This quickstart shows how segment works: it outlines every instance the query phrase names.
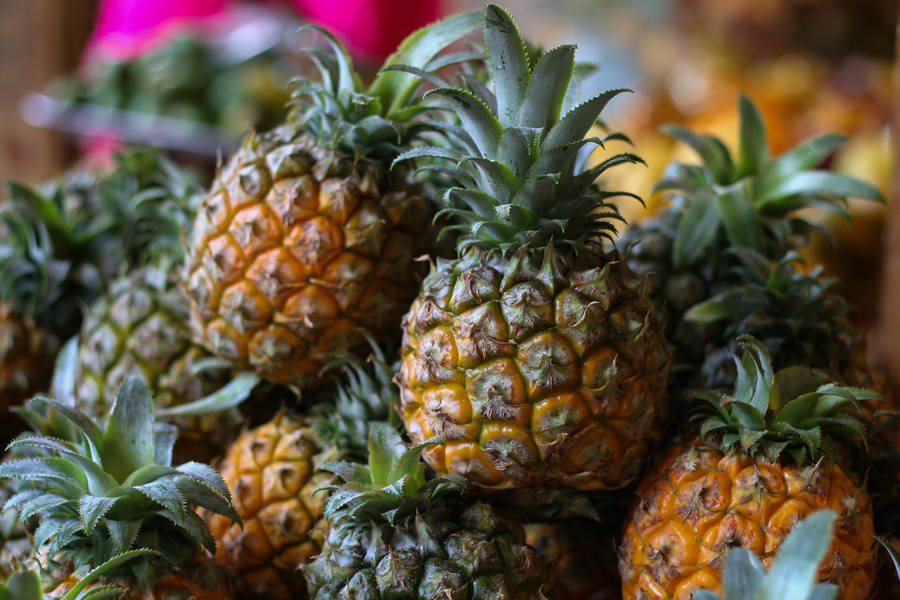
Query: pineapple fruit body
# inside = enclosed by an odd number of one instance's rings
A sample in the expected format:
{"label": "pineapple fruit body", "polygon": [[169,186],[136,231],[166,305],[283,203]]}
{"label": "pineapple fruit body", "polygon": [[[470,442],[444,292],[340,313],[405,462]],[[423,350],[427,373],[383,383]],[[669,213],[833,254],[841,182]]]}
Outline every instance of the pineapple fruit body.
{"label": "pineapple fruit body", "polygon": [[[100,419],[106,418],[121,384],[131,375],[139,374],[144,377],[153,393],[154,403],[159,408],[175,406],[199,399],[219,389],[229,379],[227,370],[219,368],[196,368],[202,360],[211,358],[208,352],[191,341],[187,320],[187,305],[171,274],[161,268],[145,267],[133,271],[113,282],[106,294],[91,306],[81,330],[76,373],[75,395],[80,408]],[[236,409],[198,417],[179,417],[176,422],[180,429],[178,448],[206,449],[206,456],[191,456],[208,460],[225,448],[237,433],[240,422]]]}
{"label": "pineapple fruit body", "polygon": [[[48,387],[53,367],[53,357],[58,349],[59,343],[55,336],[37,326],[32,319],[20,317],[8,303],[0,301],[0,407],[4,412],[37,392]],[[23,428],[18,426],[18,421],[6,417],[0,432],[6,441]]]}
{"label": "pineapple fruit body", "polygon": [[221,515],[209,515],[206,520],[217,543],[216,560],[236,576],[239,590],[244,594],[282,600],[304,595],[306,586],[297,568],[319,552],[325,539],[325,523],[322,517],[322,495],[312,493],[327,481],[328,475],[315,474],[319,446],[304,422],[280,412],[271,422],[243,433],[232,445],[219,466],[219,472],[233,493],[233,504],[243,520],[243,528]]}
{"label": "pineapple fruit body", "polygon": [[671,599],[688,600],[696,589],[704,588],[722,592],[721,573],[727,551],[733,547],[745,547],[759,556],[767,568],[787,535],[801,519],[818,510],[831,509],[839,514],[830,549],[819,570],[819,579],[839,585],[841,600],[862,600],[868,597],[875,577],[876,555],[871,502],[867,494],[841,467],[824,459],[805,468],[751,459],[737,451],[726,454],[714,446],[697,440],[676,445],[637,488],[637,501],[624,532],[619,561],[624,600]]}
{"label": "pineapple fruit body", "polygon": [[[197,560],[185,570],[171,570],[163,574],[155,581],[150,589],[139,589],[130,578],[114,577],[111,582],[93,582],[84,589],[88,590],[110,584],[118,585],[124,590],[117,600],[230,600],[234,598],[225,572],[215,564],[210,564],[203,560]],[[45,597],[54,600],[62,600],[81,580],[81,573],[69,569],[65,577],[60,577],[62,572],[57,564],[54,575],[61,578],[53,580],[45,591]]]}
{"label": "pineapple fruit body", "polygon": [[527,543],[534,548],[546,565],[554,600],[621,600],[621,584],[616,563],[614,532],[605,524],[586,519],[567,519],[554,523],[532,523],[525,525]]}
{"label": "pineapple fruit body", "polygon": [[548,249],[542,252],[520,252],[508,260],[497,254],[472,252],[457,261],[439,261],[425,281],[404,322],[404,339],[400,374],[402,417],[415,444],[437,436],[443,444],[425,449],[426,460],[440,474],[457,473],[483,487],[499,489],[548,484],[588,490],[622,488],[637,476],[664,407],[669,356],[644,284],[624,263],[587,254],[576,260]]}
{"label": "pineapple fruit body", "polygon": [[362,326],[381,338],[395,330],[415,293],[417,279],[416,257],[424,250],[432,212],[419,191],[399,170],[388,174],[317,145],[313,137],[286,126],[265,134],[250,137],[222,169],[202,205],[188,250],[186,280],[191,302],[191,320],[195,339],[219,356],[243,368],[254,369],[269,380],[302,388],[316,384],[319,371],[335,352],[366,345],[357,330]]}
{"label": "pineapple fruit body", "polygon": [[533,549],[525,544],[525,535],[520,523],[482,502],[436,499],[433,503],[389,526],[360,527],[354,522],[333,524],[321,554],[305,568],[311,599],[330,600],[336,598],[365,598],[369,600],[385,600],[389,598],[408,598],[412,600],[429,600],[434,598],[512,600],[538,600],[546,598],[542,590],[543,569]]}

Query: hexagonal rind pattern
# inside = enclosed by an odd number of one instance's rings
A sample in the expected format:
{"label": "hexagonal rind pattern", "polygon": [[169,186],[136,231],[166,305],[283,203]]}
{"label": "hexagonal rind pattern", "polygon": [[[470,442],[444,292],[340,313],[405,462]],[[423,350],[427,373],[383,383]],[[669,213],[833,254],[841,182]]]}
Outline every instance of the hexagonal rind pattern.
{"label": "hexagonal rind pattern", "polygon": [[380,336],[394,332],[417,289],[418,276],[415,258],[430,246],[430,207],[402,173],[384,174],[362,162],[355,163],[315,144],[312,138],[286,127],[249,139],[222,169],[200,208],[188,250],[185,282],[192,308],[194,338],[219,356],[245,368],[254,369],[269,380],[305,388],[317,382],[320,369],[333,353],[359,347],[363,341],[356,331],[361,326]]}
{"label": "hexagonal rind pattern", "polygon": [[324,475],[315,475],[314,457],[318,450],[308,431],[298,419],[279,413],[271,422],[244,433],[233,443],[218,469],[232,492],[234,506],[243,519],[243,529],[222,515],[208,514],[204,515],[217,542],[217,560],[238,575],[244,594],[282,600],[305,595],[305,583],[297,568],[319,552],[324,541],[326,524],[322,517],[322,494],[311,495],[328,477]]}
{"label": "hexagonal rind pattern", "polygon": [[697,441],[675,447],[637,489],[638,500],[627,523],[619,563],[625,600],[648,598],[689,599],[695,589],[706,588],[721,592],[721,571],[727,550],[735,546],[745,547],[760,556],[768,568],[786,536],[799,521],[819,510],[832,509],[838,513],[832,545],[819,570],[819,580],[838,584],[840,600],[862,600],[869,597],[876,566],[876,557],[871,504],[867,494],[837,465],[824,461],[805,469],[751,459],[738,453],[724,454],[716,447]]}
{"label": "hexagonal rind pattern", "polygon": [[400,383],[403,417],[411,438],[418,443],[437,435],[443,442],[424,451],[427,461],[440,473],[454,472],[488,488],[509,488],[548,484],[584,489],[619,489],[636,477],[663,409],[669,354],[642,282],[623,263],[598,261],[572,269],[561,257],[554,271],[528,265],[543,263],[539,254],[522,261],[472,256],[455,262],[440,262],[424,282],[423,290],[405,317]]}

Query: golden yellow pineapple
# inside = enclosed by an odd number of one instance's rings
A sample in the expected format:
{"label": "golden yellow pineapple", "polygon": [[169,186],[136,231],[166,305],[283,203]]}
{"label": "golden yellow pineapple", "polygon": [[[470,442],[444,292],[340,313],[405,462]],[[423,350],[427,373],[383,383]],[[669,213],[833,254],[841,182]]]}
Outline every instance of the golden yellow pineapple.
{"label": "golden yellow pineapple", "polygon": [[326,496],[312,493],[329,480],[329,475],[315,472],[319,465],[340,457],[363,458],[367,451],[368,430],[371,423],[386,421],[396,400],[396,389],[392,381],[394,369],[386,363],[384,352],[373,343],[373,353],[366,364],[356,357],[348,356],[340,363],[347,377],[339,382],[332,401],[320,403],[313,411],[314,416],[302,418],[279,412],[270,422],[242,434],[231,446],[220,466],[220,472],[234,494],[233,502],[243,521],[243,529],[219,515],[209,515],[208,522],[217,543],[218,562],[238,576],[238,585],[244,594],[282,600],[305,594],[306,586],[297,568],[319,553],[327,534],[322,505]]}
{"label": "golden yellow pineapple", "polygon": [[313,492],[327,480],[327,475],[316,475],[315,458],[320,449],[311,431],[301,419],[280,412],[272,421],[240,435],[230,447],[219,467],[219,471],[233,493],[233,503],[243,522],[243,528],[220,515],[209,515],[207,519],[211,531],[217,542],[217,560],[237,576],[241,589],[250,594],[260,594],[273,599],[291,598],[305,593],[305,583],[297,568],[320,550],[325,537],[321,495],[312,496]]}
{"label": "golden yellow pineapple", "polygon": [[608,101],[622,90],[606,92],[563,112],[578,102],[568,88],[574,68],[574,46],[564,46],[546,53],[535,66],[530,66],[520,37],[508,13],[494,6],[485,8],[485,37],[495,91],[484,103],[476,98],[491,91],[445,88],[434,91],[451,103],[464,127],[446,130],[456,148],[418,148],[402,156],[449,159],[459,184],[447,191],[448,211],[461,219],[457,259],[436,261],[405,318],[400,374],[401,412],[409,435],[417,444],[436,436],[442,443],[425,449],[426,460],[440,474],[457,473],[486,488],[504,489],[546,484],[584,490],[622,488],[637,476],[664,407],[670,353],[648,294],[648,283],[602,246],[617,216],[605,199],[626,193],[603,191],[593,183],[599,174],[616,165],[641,160],[630,153],[617,155],[587,169],[577,150],[594,142],[583,139]]}
{"label": "golden yellow pineapple", "polygon": [[[195,339],[217,355],[274,381],[301,388],[316,384],[321,367],[337,352],[365,348],[360,326],[381,337],[393,334],[415,292],[418,272],[415,259],[430,248],[430,221],[434,212],[418,184],[412,182],[405,169],[389,170],[389,164],[415,133],[409,122],[420,111],[413,93],[421,80],[410,73],[384,70],[367,88],[362,86],[345,50],[329,33],[319,30],[334,50],[334,56],[319,62],[323,81],[302,80],[295,91],[295,112],[290,122],[268,133],[248,136],[239,151],[222,167],[202,205],[187,249],[186,286],[192,302],[192,323]],[[424,69],[442,49],[475,27],[477,16],[460,14],[413,33],[383,67],[407,62]]]}
{"label": "golden yellow pineapple", "polygon": [[874,580],[877,562],[873,526],[872,502],[866,491],[836,458],[848,458],[851,449],[846,440],[861,441],[861,430],[850,404],[877,396],[860,389],[832,385],[824,374],[798,366],[773,373],[766,348],[751,338],[743,339],[747,351],[738,366],[739,375],[733,395],[704,394],[701,398],[710,415],[701,427],[702,436],[675,444],[638,486],[636,504],[627,521],[618,558],[625,600],[687,599],[700,587],[722,592],[721,573],[727,551],[735,546],[751,550],[768,566],[784,540],[799,521],[816,511],[829,508],[838,514],[830,549],[819,570],[819,580],[839,584],[841,600],[867,599]]}

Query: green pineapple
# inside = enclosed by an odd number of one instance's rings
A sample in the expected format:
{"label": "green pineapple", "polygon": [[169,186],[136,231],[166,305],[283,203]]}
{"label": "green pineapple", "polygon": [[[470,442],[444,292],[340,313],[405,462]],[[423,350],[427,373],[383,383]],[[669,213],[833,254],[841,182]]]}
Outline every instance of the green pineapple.
{"label": "green pineapple", "polygon": [[[97,419],[106,419],[118,389],[129,376],[140,375],[149,383],[157,410],[179,406],[205,397],[222,388],[232,377],[231,369],[190,340],[188,304],[172,271],[160,264],[134,269],[112,282],[104,295],[89,307],[78,338],[77,360],[74,366],[74,398],[80,409]],[[181,454],[202,453],[191,457],[209,461],[229,444],[240,428],[242,418],[236,408],[195,416],[174,419],[180,430],[178,445]]]}
{"label": "green pineapple", "polygon": [[[172,165],[153,152],[131,151],[118,155],[116,164],[108,174],[71,171],[59,180],[35,189],[12,181],[6,184],[11,201],[0,210],[0,405],[8,409],[39,390],[46,389],[61,342],[79,330],[84,307],[99,297],[106,285],[128,265],[144,261],[147,255],[165,253],[177,246],[194,198],[195,186]],[[17,421],[4,420],[5,435],[9,436],[18,428]]]}
{"label": "green pineapple", "polygon": [[[828,369],[843,361],[856,362],[855,333],[846,318],[846,306],[837,296],[823,294],[828,282],[815,283],[799,275],[784,274],[792,267],[772,267],[772,272],[786,276],[788,281],[772,282],[766,298],[761,300],[757,282],[758,262],[783,263],[817,227],[804,219],[801,209],[812,206],[823,207],[849,219],[845,198],[856,197],[884,202],[878,189],[855,178],[815,168],[842,146],[844,137],[828,134],[813,138],[780,156],[770,158],[765,129],[759,111],[747,97],[740,96],[740,146],[734,157],[717,137],[695,134],[674,125],[664,131],[690,146],[701,157],[701,164],[674,163],[655,188],[671,194],[673,204],[656,218],[626,230],[618,242],[633,270],[651,277],[653,302],[668,313],[667,335],[676,348],[670,390],[679,395],[693,386],[728,385],[735,379],[722,352],[738,334],[751,333],[771,344],[776,368],[796,364]],[[730,304],[717,308],[722,317],[713,319],[709,311],[703,316],[691,307],[719,296],[727,296]],[[772,302],[782,291],[788,293],[797,304]],[[767,312],[775,304],[780,314]],[[751,289],[745,287],[748,269]],[[740,299],[745,293],[753,299]]]}
{"label": "green pineapple", "polygon": [[401,414],[411,439],[418,444],[435,436],[443,443],[427,448],[425,458],[439,474],[456,473],[485,488],[518,489],[546,485],[582,490],[621,489],[637,476],[664,409],[670,352],[644,278],[637,276],[618,255],[602,248],[620,216],[605,200],[630,193],[599,189],[594,180],[613,166],[641,160],[630,153],[618,154],[589,169],[585,164],[589,148],[624,138],[615,132],[600,138],[586,138],[606,104],[623,90],[606,91],[582,103],[570,85],[575,68],[575,46],[555,47],[532,66],[514,22],[502,8],[489,4],[484,10],[483,30],[494,91],[467,79],[460,89],[428,76],[439,87],[429,94],[447,101],[463,126],[437,125],[454,145],[411,149],[397,160],[420,158],[450,163],[444,170],[457,180],[444,194],[445,213],[458,218],[457,258],[435,262],[404,320],[401,373]]}
{"label": "green pineapple", "polygon": [[428,478],[420,458],[423,446],[408,447],[388,424],[376,423],[370,428],[368,465],[344,462],[326,464],[321,467],[345,482],[333,488],[325,505],[325,517],[329,523],[328,536],[320,554],[304,568],[310,595],[314,600],[338,598],[365,598],[374,600],[400,597],[414,599],[451,598],[461,600],[480,598],[502,600],[542,599],[545,574],[534,550],[526,544],[522,524],[485,503],[463,496],[459,478]]}
{"label": "green pineapple", "polygon": [[22,451],[26,456],[9,459],[0,466],[0,478],[20,481],[17,493],[6,502],[5,509],[15,508],[23,521],[34,516],[39,521],[32,538],[46,576],[45,591],[52,597],[63,597],[93,569],[129,550],[146,548],[157,553],[130,561],[105,575],[104,581],[121,583],[129,589],[128,598],[148,594],[156,598],[194,597],[198,600],[224,597],[227,590],[225,575],[206,561],[204,551],[214,551],[214,541],[204,521],[193,511],[200,507],[240,522],[227,487],[212,467],[193,462],[171,467],[175,429],[155,421],[149,390],[142,380],[134,376],[123,382],[105,427],[69,406],[41,396],[28,401],[24,415],[38,433],[20,435],[10,446],[11,451]]}
{"label": "green pineapple", "polygon": [[884,379],[867,367],[865,356],[865,347],[860,333],[848,318],[850,306],[843,297],[830,291],[835,281],[822,275],[822,266],[805,271],[802,258],[791,250],[778,261],[767,261],[761,253],[743,248],[734,248],[730,252],[737,262],[731,270],[733,285],[685,311],[681,319],[690,326],[715,326],[721,339],[731,340],[728,344],[716,350],[710,348],[704,356],[700,370],[705,387],[728,387],[733,384],[735,373],[731,353],[737,352],[737,338],[742,335],[750,335],[765,342],[778,366],[811,364],[830,373],[841,382],[857,386],[884,389]]}

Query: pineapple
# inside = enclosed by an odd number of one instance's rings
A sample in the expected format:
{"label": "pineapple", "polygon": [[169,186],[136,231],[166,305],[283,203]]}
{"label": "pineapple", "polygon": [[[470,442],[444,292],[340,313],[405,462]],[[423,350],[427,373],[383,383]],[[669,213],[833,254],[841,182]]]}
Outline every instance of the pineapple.
{"label": "pineapple", "polygon": [[[673,163],[655,189],[673,193],[673,204],[657,217],[627,230],[618,242],[633,270],[651,276],[653,301],[668,312],[667,336],[676,348],[670,391],[676,396],[697,385],[730,385],[735,375],[704,363],[706,356],[715,356],[734,339],[733,333],[751,333],[756,319],[771,319],[764,306],[753,306],[753,319],[746,319],[747,313],[737,300],[745,294],[739,274],[744,267],[742,256],[753,252],[761,257],[752,260],[781,261],[790,251],[798,249],[801,239],[817,229],[797,211],[812,206],[823,207],[849,218],[845,198],[856,197],[884,202],[878,189],[853,177],[815,168],[837,151],[846,140],[832,133],[812,138],[776,158],[770,158],[766,133],[759,111],[747,97],[739,97],[740,128],[739,152],[735,158],[717,137],[695,134],[674,125],[665,130],[694,149],[703,161],[700,165]],[[820,312],[813,317],[827,317],[816,323],[809,311],[828,311],[805,299],[804,308],[781,323],[787,328],[765,333],[767,342],[795,337],[796,328],[809,334],[822,329],[826,343],[817,338],[796,339],[803,351],[787,357],[773,344],[773,356],[777,367],[801,364],[827,369],[853,352],[845,335],[850,326],[842,309],[829,316]],[[728,328],[702,318],[700,323],[685,319],[685,313],[696,305],[720,294],[731,300]],[[798,297],[808,292],[802,289],[793,291]]]}
{"label": "pineapple", "polygon": [[239,588],[245,595],[284,600],[304,594],[305,585],[297,567],[319,553],[326,535],[326,525],[322,517],[322,498],[312,493],[328,481],[327,474],[316,473],[318,466],[341,456],[359,458],[365,455],[368,428],[371,422],[386,421],[397,397],[392,382],[393,369],[385,362],[384,353],[373,343],[369,367],[353,356],[345,357],[342,365],[348,377],[336,388],[334,402],[323,402],[312,410],[314,416],[303,418],[280,412],[268,423],[243,433],[231,446],[220,466],[220,472],[234,493],[234,504],[244,523],[242,529],[224,516],[208,515],[208,523],[217,543],[217,560],[239,576]]}
{"label": "pineapple", "polygon": [[[81,324],[83,307],[97,298],[105,287],[126,265],[177,246],[194,187],[175,167],[157,155],[146,151],[131,151],[118,155],[114,170],[105,174],[72,171],[59,180],[38,188],[7,182],[10,202],[0,209],[0,400],[4,409],[47,387],[56,354],[64,340],[77,332]],[[5,434],[10,435],[17,428],[17,421],[4,420]]]}
{"label": "pineapple", "polygon": [[775,372],[764,345],[746,336],[744,357],[736,363],[738,375],[733,394],[700,393],[700,416],[704,416],[699,436],[676,443],[637,487],[637,503],[628,519],[619,553],[624,599],[689,598],[696,589],[705,588],[721,591],[721,569],[728,549],[739,546],[758,554],[768,566],[798,520],[822,508],[836,511],[838,518],[830,549],[819,571],[819,579],[840,585],[842,600],[867,599],[875,576],[876,558],[871,498],[849,470],[855,443],[864,444],[862,428],[849,406],[878,394],[832,384],[823,373],[804,367],[791,367]]}
{"label": "pineapple", "polygon": [[[55,596],[64,600],[111,600],[119,598],[126,590],[121,586],[114,583],[100,583],[101,579],[124,564],[132,560],[154,554],[148,549],[130,551],[117,555],[94,569],[72,584],[63,596]],[[0,580],[0,597],[7,598],[11,600],[46,600],[54,597],[43,593],[41,573],[39,568],[24,568],[16,571]]]}
{"label": "pineapple", "polygon": [[198,600],[229,597],[223,573],[209,563],[204,552],[214,550],[214,540],[202,519],[194,511],[196,506],[241,522],[231,503],[229,490],[217,473],[207,465],[192,463],[171,467],[174,428],[155,422],[149,390],[143,380],[132,376],[121,387],[105,427],[67,405],[39,396],[29,401],[23,413],[40,433],[20,435],[10,446],[11,451],[32,452],[31,456],[9,459],[0,466],[0,478],[20,481],[19,492],[7,501],[5,509],[16,508],[23,520],[36,515],[39,522],[33,536],[35,551],[49,579],[45,591],[50,598],[64,597],[88,572],[120,554],[139,547],[154,550],[156,554],[127,562],[104,576],[110,582],[121,582],[129,589],[127,597],[194,597]]}
{"label": "pineapple", "polygon": [[524,533],[519,522],[482,501],[475,501],[461,494],[459,479],[426,478],[425,466],[421,461],[422,445],[408,448],[388,423],[374,423],[370,428],[368,465],[342,462],[322,466],[345,482],[335,487],[325,506],[325,515],[329,522],[328,537],[320,554],[303,568],[313,600],[340,598],[365,598],[375,600],[391,598],[473,600],[477,598],[504,600],[543,599],[544,571],[534,550],[525,544]]}
{"label": "pineapple", "polygon": [[[436,261],[405,318],[400,373],[401,411],[408,433],[416,444],[436,436],[442,444],[425,449],[426,460],[440,474],[457,473],[485,489],[514,489],[546,484],[576,490],[621,489],[637,476],[663,410],[670,353],[643,280],[614,254],[603,251],[602,241],[613,232],[615,213],[604,200],[628,193],[600,190],[593,184],[596,177],[614,165],[639,160],[632,154],[620,154],[583,170],[584,148],[605,141],[584,137],[608,102],[622,90],[605,92],[563,113],[575,101],[569,85],[574,68],[574,46],[552,49],[531,69],[521,38],[507,12],[491,4],[484,9],[484,34],[495,91],[441,87],[430,93],[448,100],[464,126],[444,128],[460,149],[418,148],[401,155],[401,159],[425,156],[450,160],[459,185],[446,190],[447,209],[461,220],[457,259]],[[621,139],[621,134],[609,134],[606,141]]]}
{"label": "pineapple", "polygon": [[303,578],[295,571],[299,565],[318,553],[325,537],[321,501],[311,495],[327,478],[315,474],[319,445],[304,421],[281,410],[269,423],[243,433],[233,442],[219,466],[219,471],[234,493],[234,504],[244,523],[243,528],[222,515],[207,515],[207,521],[217,544],[216,560],[237,575],[239,588],[244,595],[265,597],[280,600],[304,595]]}
{"label": "pineapple", "polygon": [[881,375],[871,370],[867,363],[864,339],[848,318],[850,307],[845,298],[830,292],[835,280],[823,277],[821,265],[806,271],[802,258],[791,250],[777,261],[768,261],[760,254],[749,250],[736,248],[731,251],[738,264],[732,269],[733,285],[687,310],[682,317],[684,324],[719,327],[718,338],[733,340],[716,351],[710,350],[703,360],[700,372],[706,387],[728,387],[733,385],[735,373],[730,351],[736,351],[737,338],[741,335],[752,335],[767,345],[776,367],[811,364],[826,371],[837,380],[850,385],[885,389],[886,383]]}
{"label": "pineapple", "polygon": [[[48,383],[52,372],[53,358],[58,350],[59,342],[58,338],[38,326],[33,319],[19,315],[10,303],[0,300],[0,407],[7,409],[20,403],[31,394]],[[14,422],[8,422],[2,429],[2,441],[8,441],[20,427]]]}
{"label": "pineapple", "polygon": [[[360,326],[380,337],[394,333],[417,285],[416,257],[429,249],[431,207],[404,169],[389,170],[389,163],[415,134],[411,120],[425,108],[416,104],[413,93],[421,81],[413,74],[384,69],[368,87],[363,87],[344,48],[327,32],[316,28],[333,48],[333,56],[314,51],[309,54],[321,71],[321,81],[301,80],[294,93],[295,109],[289,122],[267,133],[249,135],[237,153],[219,170],[208,196],[203,200],[188,247],[184,277],[190,298],[194,338],[218,356],[246,369],[255,369],[262,377],[300,389],[319,383],[318,371],[338,352],[366,347],[364,338],[357,333]],[[428,69],[440,67],[439,51],[475,27],[476,15],[458,15],[413,33],[383,67],[404,63]]]}
{"label": "pineapple", "polygon": [[530,523],[525,525],[527,543],[534,548],[547,567],[553,600],[619,600],[621,596],[621,583],[616,564],[614,532],[609,531],[605,514],[603,523],[587,519],[568,519],[553,523]]}
{"label": "pineapple", "polygon": [[[75,400],[80,409],[96,418],[105,419],[114,400],[116,392],[125,379],[134,374],[141,374],[150,385],[156,409],[163,409],[197,400],[221,388],[230,378],[229,369],[215,364],[203,369],[203,363],[216,362],[204,349],[192,343],[188,323],[188,306],[174,276],[162,263],[134,269],[112,282],[102,297],[89,307],[79,336],[73,383]],[[201,451],[205,455],[191,457],[209,460],[221,452],[237,435],[241,418],[236,408],[203,416],[175,419],[180,431],[177,447]]]}
{"label": "pineapple", "polygon": [[[836,512],[827,510],[815,513],[797,524],[787,537],[773,560],[770,572],[766,572],[765,567],[751,551],[745,548],[733,548],[726,557],[723,576],[724,600],[782,600],[789,598],[793,600],[834,600],[839,590],[832,584],[816,584],[816,569],[825,556],[837,516]],[[719,595],[709,590],[696,590],[692,596],[692,600],[723,600]]]}

